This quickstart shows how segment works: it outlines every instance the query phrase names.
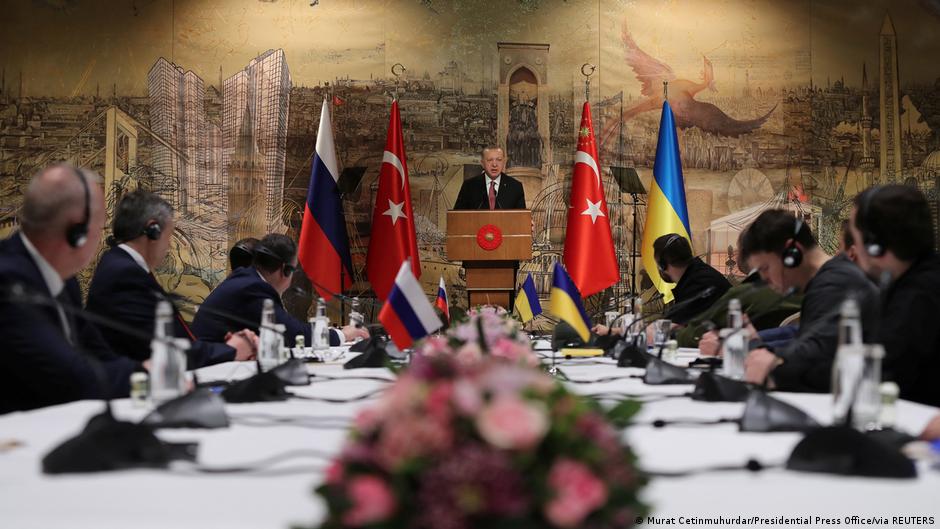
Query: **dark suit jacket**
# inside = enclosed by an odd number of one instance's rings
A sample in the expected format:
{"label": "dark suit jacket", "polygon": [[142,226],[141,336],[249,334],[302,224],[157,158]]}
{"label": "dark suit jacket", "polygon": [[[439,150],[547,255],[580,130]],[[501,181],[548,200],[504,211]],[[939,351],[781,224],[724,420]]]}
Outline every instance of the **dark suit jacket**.
{"label": "dark suit jacket", "polygon": [[885,380],[895,381],[899,386],[901,398],[940,407],[940,384],[937,379],[940,368],[940,328],[937,324],[937,316],[940,311],[940,257],[933,255],[917,261],[889,287],[881,311],[881,321],[876,340],[884,345],[886,355],[883,362],[883,375]]}
{"label": "dark suit jacket", "polygon": [[[29,293],[49,298],[51,294],[36,266],[18,233],[0,243],[0,336],[4,344],[0,348],[0,413],[30,409],[84,399],[127,397],[129,390],[129,378],[132,372],[140,367],[138,363],[113,353],[101,336],[96,327],[79,317],[75,318],[74,338],[77,346],[71,345],[66,338],[58,312],[54,307],[13,302],[9,296],[9,287],[20,285]],[[73,307],[81,308],[81,295],[77,281],[73,278],[65,282],[65,290]]]}
{"label": "dark suit jacket", "polygon": [[[245,328],[247,324],[228,317],[233,316],[247,322],[260,322],[264,299],[273,299],[276,322],[285,325],[286,329],[284,337],[286,346],[293,346],[296,335],[303,335],[307,344],[311,343],[311,331],[310,324],[296,319],[285,310],[280,297],[272,286],[262,279],[255,267],[243,267],[236,270],[212,291],[201,306],[195,317],[191,328],[200,340],[213,341],[221,341],[227,332],[232,332]],[[330,345],[340,345],[340,340],[337,332],[330,332]],[[257,332],[257,325],[247,327]]]}
{"label": "dark suit jacket", "polygon": [[[115,246],[103,254],[96,269],[89,289],[87,309],[102,316],[110,318],[147,333],[152,333],[154,329],[155,311],[158,301],[168,298],[165,291],[152,275],[139,266],[130,254],[121,248]],[[194,369],[203,366],[235,360],[235,349],[225,344],[198,341],[193,342],[188,354],[188,369]],[[111,329],[102,328],[101,332],[113,351],[139,361],[150,359],[151,345],[149,341]],[[178,311],[174,304],[174,335],[179,338],[191,338],[184,327]]]}
{"label": "dark suit jacket", "polygon": [[[488,194],[486,190],[485,173],[465,180],[460,190],[453,209],[458,210],[489,210]],[[496,209],[526,209],[524,190],[522,183],[504,173],[501,176],[496,199]]]}
{"label": "dark suit jacket", "polygon": [[731,288],[730,282],[719,272],[698,258],[694,258],[691,263],[677,283],[672,292],[677,304],[694,297],[709,287],[714,287],[712,294],[689,304],[671,315],[671,319],[674,323],[685,325],[694,317],[707,309],[720,298]]}

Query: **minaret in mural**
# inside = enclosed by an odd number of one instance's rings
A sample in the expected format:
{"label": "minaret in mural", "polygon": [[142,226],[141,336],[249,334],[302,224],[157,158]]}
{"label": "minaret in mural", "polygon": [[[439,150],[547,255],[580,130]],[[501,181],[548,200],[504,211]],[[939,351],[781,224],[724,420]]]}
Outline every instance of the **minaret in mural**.
{"label": "minaret in mural", "polygon": [[867,187],[874,184],[873,175],[875,160],[872,154],[872,124],[873,120],[868,108],[869,102],[869,88],[866,65],[863,62],[862,83],[861,116],[860,122],[862,133],[862,157],[859,164],[864,179],[863,186]]}
{"label": "minaret in mural", "polygon": [[254,237],[259,238],[266,233],[265,204],[265,183],[266,177],[265,158],[259,151],[253,128],[252,112],[246,104],[240,129],[236,138],[236,146],[226,167],[228,207],[228,247],[244,237]]}
{"label": "minaret in mural", "polygon": [[897,39],[895,29],[890,15],[886,13],[881,31],[879,44],[880,64],[880,183],[892,183],[903,182],[902,172],[903,158],[901,150],[901,137],[899,99],[899,78],[897,60]]}

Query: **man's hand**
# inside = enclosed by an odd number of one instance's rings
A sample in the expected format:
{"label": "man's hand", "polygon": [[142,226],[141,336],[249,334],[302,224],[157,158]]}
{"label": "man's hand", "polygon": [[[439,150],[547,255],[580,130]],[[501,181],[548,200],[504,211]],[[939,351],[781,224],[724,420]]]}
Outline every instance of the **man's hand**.
{"label": "man's hand", "polygon": [[236,350],[235,361],[247,361],[252,360],[256,357],[258,346],[258,338],[255,333],[248,329],[244,329],[236,333],[227,333],[225,341],[226,345],[232,347]]}
{"label": "man's hand", "polygon": [[700,355],[712,357],[721,355],[720,344],[720,339],[718,331],[712,330],[703,335],[699,342],[699,347]]}
{"label": "man's hand", "polygon": [[344,327],[343,326],[342,331],[345,342],[350,342],[354,341],[358,338],[367,339],[371,336],[369,332],[365,327],[359,327],[348,325]]}
{"label": "man's hand", "polygon": [[745,359],[745,381],[757,385],[762,385],[773,370],[775,368],[783,363],[782,359],[765,348],[752,350]]}
{"label": "man's hand", "polygon": [[931,441],[936,440],[940,440],[940,415],[935,416],[925,428],[920,437],[925,440]]}

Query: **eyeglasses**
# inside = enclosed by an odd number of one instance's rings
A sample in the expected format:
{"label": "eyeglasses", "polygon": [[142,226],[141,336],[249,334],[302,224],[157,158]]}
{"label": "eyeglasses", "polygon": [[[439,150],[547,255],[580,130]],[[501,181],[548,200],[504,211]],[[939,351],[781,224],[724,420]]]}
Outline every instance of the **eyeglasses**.
{"label": "eyeglasses", "polygon": [[286,277],[290,276],[298,269],[298,265],[293,265],[287,264],[285,263],[282,268],[283,272],[283,275]]}

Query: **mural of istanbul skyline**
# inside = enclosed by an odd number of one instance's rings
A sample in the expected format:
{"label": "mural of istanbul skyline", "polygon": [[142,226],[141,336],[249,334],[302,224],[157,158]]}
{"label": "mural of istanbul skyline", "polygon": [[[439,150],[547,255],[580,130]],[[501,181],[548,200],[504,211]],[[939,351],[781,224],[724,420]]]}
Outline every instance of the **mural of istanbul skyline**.
{"label": "mural of istanbul skyline", "polygon": [[[521,274],[532,272],[542,296],[549,292],[551,264],[561,257],[570,180],[581,106],[587,94],[582,64],[596,66],[588,85],[623,281],[591,303],[631,293],[633,229],[641,236],[665,82],[676,117],[696,253],[727,274],[734,274],[736,234],[761,210],[775,206],[802,212],[819,232],[825,249],[837,250],[839,221],[848,216],[853,195],[872,183],[899,182],[921,187],[937,213],[940,157],[940,1],[762,0],[507,0],[501,3],[476,0],[191,0],[36,0],[4,4],[0,37],[0,236],[13,232],[24,185],[38,168],[61,159],[93,168],[103,176],[109,209],[129,189],[145,186],[173,203],[178,219],[171,253],[159,271],[164,284],[197,305],[227,273],[226,250],[238,238],[275,231],[297,236],[323,101],[330,100],[339,162],[354,178],[344,182],[344,205],[356,275],[352,295],[372,296],[363,269],[392,96],[399,97],[426,292],[432,293],[443,274],[456,304],[465,304],[462,271],[445,254],[446,215],[464,178],[479,173],[479,149],[492,142],[506,147],[510,173],[523,181],[535,221],[534,259],[522,265]],[[635,168],[644,189],[622,189],[610,168]],[[291,293],[285,301],[297,312],[308,310],[310,295]],[[406,68],[400,77],[390,74],[396,62]],[[310,291],[300,276],[296,285]]]}

